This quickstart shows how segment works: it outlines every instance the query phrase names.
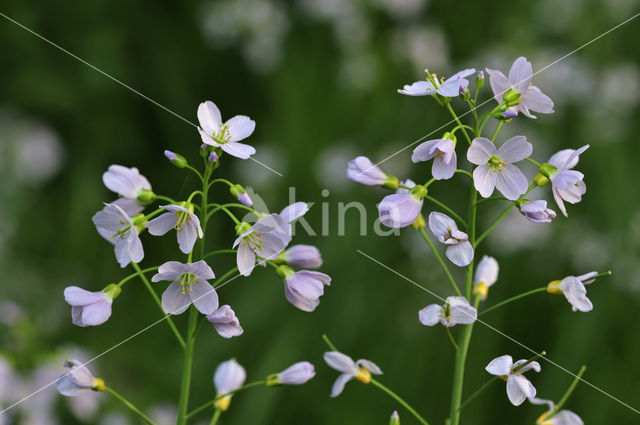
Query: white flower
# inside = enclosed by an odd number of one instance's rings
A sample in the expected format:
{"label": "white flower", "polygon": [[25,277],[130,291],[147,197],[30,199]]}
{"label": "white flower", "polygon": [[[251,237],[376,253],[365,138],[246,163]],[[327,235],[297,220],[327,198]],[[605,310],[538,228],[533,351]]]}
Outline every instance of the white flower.
{"label": "white flower", "polygon": [[361,359],[355,362],[347,355],[336,351],[324,352],[324,359],[328,366],[342,373],[336,380],[333,385],[331,393],[331,397],[336,397],[341,394],[346,383],[355,378],[357,380],[363,383],[370,383],[372,374],[382,375],[382,370],[374,363],[365,359]]}
{"label": "white flower", "polygon": [[577,311],[587,312],[592,310],[593,306],[586,294],[586,288],[585,286],[595,281],[595,277],[598,273],[594,271],[577,277],[571,276],[566,277],[560,281],[554,281],[550,282],[547,288],[547,291],[553,294],[563,294],[571,305],[574,312]]}
{"label": "white flower", "polygon": [[115,255],[117,260],[122,268],[126,267],[130,262],[138,263],[143,259],[144,255],[143,247],[138,235],[138,230],[129,215],[119,207],[113,204],[105,204],[104,208],[93,216],[92,219],[99,233],[114,245]]}
{"label": "white flower", "polygon": [[573,204],[578,203],[586,191],[586,186],[583,181],[584,175],[580,172],[571,169],[577,165],[579,159],[579,155],[588,149],[590,145],[585,145],[577,150],[569,149],[562,150],[553,155],[548,162],[556,169],[551,171],[549,177],[552,184],[552,190],[554,198],[559,208],[566,217],[567,215],[563,200]]}
{"label": "white flower", "polygon": [[448,245],[445,253],[448,259],[456,265],[460,267],[466,266],[472,261],[474,253],[472,245],[468,240],[468,235],[458,230],[455,221],[446,215],[438,212],[432,212],[429,216],[429,228],[441,243]]}
{"label": "white flower", "polygon": [[433,95],[436,93],[444,97],[455,97],[459,95],[461,88],[467,89],[469,82],[465,77],[475,73],[475,68],[460,71],[441,83],[439,83],[435,79],[436,85],[435,85],[430,81],[418,81],[410,85],[406,85],[401,89],[398,90],[399,93],[411,96],[420,96]]}
{"label": "white flower", "polygon": [[234,241],[233,248],[238,247],[237,254],[237,265],[240,273],[244,276],[249,276],[255,267],[256,255],[263,259],[274,260],[286,247],[291,240],[290,225],[285,218],[278,214],[272,214],[260,218],[252,227],[247,223],[241,223],[236,227],[239,237]]}
{"label": "white flower", "polygon": [[536,390],[532,383],[526,378],[522,374],[529,370],[533,370],[540,373],[541,368],[539,363],[534,361],[527,363],[528,361],[523,359],[513,363],[513,358],[509,355],[503,355],[493,360],[486,366],[485,370],[492,375],[498,376],[507,381],[506,389],[509,400],[513,405],[518,406],[522,404],[527,398],[533,398],[536,394]]}
{"label": "white flower", "polygon": [[175,261],[166,262],[158,268],[158,273],[151,278],[152,282],[167,281],[172,282],[162,294],[162,310],[167,314],[175,315],[183,313],[193,303],[202,314],[209,315],[219,308],[219,299],[215,290],[208,280],[215,277],[213,270],[203,259],[194,263],[182,263]]}
{"label": "white flower", "polygon": [[549,415],[556,407],[553,401],[549,400],[534,398],[528,400],[533,404],[539,405],[546,404],[548,405],[548,411],[542,414],[536,421],[537,425],[584,425],[584,423],[578,415],[568,410],[561,410],[548,419]]}
{"label": "white flower", "polygon": [[79,361],[74,359],[65,361],[65,365],[69,370],[66,374],[59,378],[56,383],[57,390],[64,396],[73,397],[77,396],[82,390],[105,391],[104,381],[101,379],[93,376],[93,374]]}
{"label": "white flower", "polygon": [[478,264],[476,270],[473,282],[473,293],[480,295],[482,300],[486,299],[489,288],[497,281],[499,268],[498,262],[492,257],[485,255]]}
{"label": "white flower", "polygon": [[469,324],[474,323],[477,319],[477,310],[471,306],[466,298],[459,296],[451,296],[446,298],[446,305],[432,304],[427,306],[419,311],[419,321],[426,326],[434,326],[439,322],[446,327],[451,327],[457,324]]}
{"label": "white flower", "polygon": [[530,221],[534,223],[550,223],[552,219],[556,217],[556,213],[552,210],[547,207],[547,201],[543,200],[535,200],[522,204],[519,209],[521,213]]}
{"label": "white flower", "polygon": [[255,122],[248,117],[243,115],[238,115],[233,117],[223,124],[220,111],[214,103],[209,101],[200,104],[198,108],[197,114],[200,126],[198,130],[201,136],[202,142],[208,145],[219,147],[224,151],[233,156],[243,159],[247,159],[256,152],[252,146],[238,142],[252,135],[255,128]]}
{"label": "white flower", "polygon": [[108,189],[122,196],[112,203],[123,209],[130,217],[139,213],[144,209],[144,204],[139,201],[138,197],[146,191],[151,191],[151,186],[148,180],[135,167],[129,168],[119,165],[111,165],[103,175],[103,182]]}
{"label": "white flower", "polygon": [[500,148],[496,149],[495,145],[488,139],[481,137],[475,138],[467,152],[467,159],[472,163],[478,165],[473,173],[474,186],[484,198],[491,196],[496,187],[508,200],[515,200],[527,191],[528,182],[525,176],[513,163],[523,160],[531,155],[533,149],[531,144],[527,142],[525,136],[515,136],[506,141]]}
{"label": "white flower", "polygon": [[162,236],[172,229],[176,230],[178,244],[181,251],[186,254],[192,251],[198,237],[203,238],[203,231],[200,225],[200,221],[193,211],[194,207],[189,203],[184,203],[185,206],[177,205],[172,205],[160,206],[167,212],[152,220],[146,224],[149,233],[155,236]]}
{"label": "white flower", "polygon": [[455,150],[455,146],[453,140],[447,138],[430,140],[422,143],[414,149],[411,160],[415,163],[434,159],[432,166],[432,174],[435,179],[440,180],[451,178],[454,174],[457,167],[457,158]]}
{"label": "white flower", "polygon": [[[222,363],[217,367],[213,378],[217,396],[225,395],[242,387],[246,379],[246,371],[235,359],[231,359]],[[215,401],[214,406],[223,411],[227,410],[231,401],[232,395],[227,395]]]}

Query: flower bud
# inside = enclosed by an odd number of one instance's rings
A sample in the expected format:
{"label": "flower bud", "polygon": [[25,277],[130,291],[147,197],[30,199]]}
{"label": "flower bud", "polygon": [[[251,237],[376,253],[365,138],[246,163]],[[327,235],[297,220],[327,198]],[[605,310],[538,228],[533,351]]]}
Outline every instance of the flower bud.
{"label": "flower bud", "polygon": [[459,91],[459,95],[463,97],[464,98],[469,98],[470,94],[469,95],[469,90],[464,86],[460,86]]}
{"label": "flower bud", "polygon": [[518,112],[514,110],[510,109],[507,110],[501,113],[494,114],[493,117],[501,121],[507,121],[507,122],[514,118],[518,115]]}
{"label": "flower bud", "polygon": [[394,411],[391,416],[389,423],[389,425],[400,425],[400,420],[399,415],[397,411]]}
{"label": "flower bud", "polygon": [[541,187],[547,185],[550,181],[548,178],[543,175],[539,173],[534,176],[533,181],[538,187]]}
{"label": "flower bud", "polygon": [[251,199],[244,189],[241,185],[236,184],[236,185],[230,187],[230,193],[240,202],[244,205],[250,207],[254,204],[253,203]]}
{"label": "flower bud", "polygon": [[148,189],[141,189],[137,197],[137,201],[142,205],[148,205],[155,201],[156,197],[156,196],[152,190]]}
{"label": "flower bud", "polygon": [[269,375],[266,380],[266,386],[289,385],[301,385],[312,379],[315,375],[314,366],[308,362],[299,362],[291,366],[280,373]]}
{"label": "flower bud", "polygon": [[521,95],[517,90],[513,88],[509,88],[503,95],[503,100],[508,108],[509,107],[510,107],[518,105],[521,101]]}
{"label": "flower bud", "polygon": [[216,152],[214,151],[210,153],[208,159],[209,163],[213,163],[218,162],[219,158]]}
{"label": "flower bud", "polygon": [[483,70],[479,71],[476,77],[475,84],[476,88],[480,89],[484,86],[485,78]]}
{"label": "flower bud", "polygon": [[178,168],[184,168],[188,164],[187,163],[186,159],[182,156],[171,151],[165,149],[164,153],[165,157],[175,166]]}
{"label": "flower bud", "polygon": [[411,225],[413,229],[418,230],[426,227],[426,222],[422,214],[421,213],[418,217]]}
{"label": "flower bud", "polygon": [[557,173],[557,168],[554,166],[548,163],[543,163],[539,168],[539,173],[546,177],[550,179],[551,177]]}

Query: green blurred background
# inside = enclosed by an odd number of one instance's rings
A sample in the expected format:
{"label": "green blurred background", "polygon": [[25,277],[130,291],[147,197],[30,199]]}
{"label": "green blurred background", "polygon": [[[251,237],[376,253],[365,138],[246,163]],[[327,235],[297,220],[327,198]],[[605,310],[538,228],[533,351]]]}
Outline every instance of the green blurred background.
{"label": "green blurred background", "polygon": [[[379,161],[447,122],[450,117],[430,99],[400,96],[395,89],[422,78],[425,66],[443,76],[468,67],[507,69],[516,57],[524,54],[538,70],[637,13],[638,0],[511,1],[499,4],[416,0],[301,0],[292,2],[251,0],[41,2],[4,0],[1,11],[193,122],[199,101],[214,100],[225,118],[244,113],[258,122],[250,141],[258,150],[256,158],[283,174],[282,178],[252,162],[226,158],[219,172],[255,189],[275,212],[287,205],[289,187],[296,187],[296,199],[316,203],[307,217],[319,236],[298,235],[295,242],[319,245],[332,281],[315,313],[300,312],[285,301],[281,281],[269,268],[233,282],[220,291],[222,302],[232,304],[246,332],[240,337],[225,341],[207,326],[197,340],[192,407],[213,397],[212,375],[217,363],[235,356],[246,368],[251,382],[303,359],[315,363],[318,376],[303,387],[253,389],[236,396],[220,424],[385,424],[394,408],[400,410],[403,425],[416,422],[376,388],[351,382],[339,399],[328,398],[336,373],[323,364],[323,332],[345,353],[374,360],[385,372],[381,380],[412,403],[433,424],[443,424],[447,417],[454,355],[443,328],[420,326],[416,312],[435,299],[357,253],[359,249],[445,297],[451,293],[443,274],[417,233],[408,228],[400,236],[378,237],[371,231],[383,190],[365,187],[344,179],[347,161],[360,153]],[[161,317],[139,281],[128,282],[107,324],[96,328],[74,328],[61,292],[71,283],[95,291],[131,272],[118,267],[110,245],[98,236],[89,218],[114,196],[102,185],[101,175],[112,163],[138,167],[159,194],[182,198],[195,188],[196,179],[170,166],[161,153],[167,147],[197,162],[200,139],[194,128],[7,21],[0,18],[0,339],[0,406],[6,406],[62,374],[61,360],[72,354],[88,360]],[[640,409],[640,345],[638,339],[640,212],[637,184],[640,177],[637,116],[640,82],[639,21],[633,21],[538,74],[534,80],[556,103],[556,113],[533,120],[518,118],[504,127],[500,139],[524,133],[534,145],[534,158],[542,161],[558,149],[592,144],[580,162],[588,190],[582,202],[549,225],[531,225],[514,211],[475,255],[491,254],[500,260],[500,279],[490,292],[488,304],[568,275],[613,269],[614,275],[587,288],[595,307],[591,313],[573,313],[565,298],[542,293],[485,316],[488,323],[574,372],[587,364],[586,380]],[[106,382],[164,423],[169,423],[177,399],[182,355],[166,325],[161,324],[98,359],[92,367]],[[51,386],[1,417],[0,424],[137,424],[118,402],[95,393],[76,400],[62,399]],[[464,409],[463,424],[533,424],[544,408],[530,405],[511,407],[499,382]],[[466,396],[490,378],[483,368],[494,357],[507,353],[523,359],[531,353],[480,324],[475,330],[467,364]],[[638,415],[583,383],[566,406],[590,424],[638,424]],[[541,373],[531,377],[541,397],[558,399],[573,378],[546,362]],[[383,164],[385,171],[424,182],[431,165],[412,165],[409,148]],[[145,267],[177,257],[174,238],[145,238]],[[435,184],[429,192],[464,212],[467,188],[463,179]],[[366,235],[360,235],[358,211],[347,212],[345,236],[338,235],[338,204],[357,200],[366,204]],[[234,228],[220,215],[211,224],[210,250],[231,246]],[[485,226],[504,206],[483,204],[479,217]],[[219,275],[234,265],[234,258],[217,258],[210,263]],[[323,207],[328,210],[328,232],[322,233]],[[185,328],[185,317],[177,317],[178,326]],[[205,414],[193,423],[209,423]],[[550,196],[547,188],[533,196]],[[224,189],[217,199],[230,199]],[[536,170],[524,163],[529,176]]]}

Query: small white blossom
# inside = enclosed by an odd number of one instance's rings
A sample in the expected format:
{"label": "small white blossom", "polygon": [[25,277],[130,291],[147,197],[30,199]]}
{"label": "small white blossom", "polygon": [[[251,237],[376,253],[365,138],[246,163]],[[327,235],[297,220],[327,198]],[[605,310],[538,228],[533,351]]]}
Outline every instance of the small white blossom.
{"label": "small white blossom", "polygon": [[419,321],[426,326],[433,326],[440,323],[446,327],[451,327],[457,324],[469,324],[474,323],[477,319],[477,310],[470,304],[466,298],[459,296],[451,296],[446,299],[445,305],[433,304],[429,305],[419,311]]}
{"label": "small white blossom", "polygon": [[482,300],[486,299],[490,287],[497,281],[499,269],[499,265],[495,258],[485,255],[479,263],[476,269],[473,282],[473,293],[480,295]]}
{"label": "small white blossom", "polygon": [[579,276],[570,276],[566,277],[560,281],[554,281],[550,283],[547,288],[547,291],[554,294],[563,294],[571,305],[574,312],[576,311],[587,312],[593,310],[593,305],[586,294],[586,288],[585,286],[595,281],[596,271],[595,271]]}
{"label": "small white blossom", "polygon": [[441,243],[448,245],[445,253],[448,259],[457,266],[462,267],[471,263],[474,253],[472,245],[468,240],[468,235],[458,229],[455,221],[446,215],[438,212],[432,212],[429,216],[429,228]]}
{"label": "small white blossom", "polygon": [[372,374],[382,375],[382,370],[374,363],[365,359],[361,359],[355,362],[347,355],[336,351],[324,352],[324,359],[328,366],[342,373],[335,381],[331,393],[331,397],[336,397],[341,394],[346,383],[355,378],[357,380],[363,383],[370,383]]}
{"label": "small white blossom", "polygon": [[503,355],[493,360],[486,366],[485,370],[492,375],[498,376],[507,381],[506,389],[509,400],[513,405],[518,406],[522,404],[527,398],[533,398],[536,394],[536,390],[532,383],[522,374],[528,371],[533,370],[540,373],[541,368],[539,363],[534,361],[527,363],[528,361],[524,359],[518,361],[514,363],[511,355]]}

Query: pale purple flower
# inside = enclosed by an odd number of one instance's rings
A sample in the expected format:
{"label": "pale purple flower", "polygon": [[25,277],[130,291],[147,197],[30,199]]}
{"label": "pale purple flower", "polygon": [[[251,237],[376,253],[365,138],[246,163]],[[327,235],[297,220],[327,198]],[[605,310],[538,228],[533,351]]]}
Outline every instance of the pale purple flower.
{"label": "pale purple flower", "polygon": [[185,158],[171,151],[165,149],[164,153],[165,157],[175,166],[178,168],[185,168],[187,164],[187,162]]}
{"label": "pale purple flower", "polygon": [[331,397],[336,397],[341,394],[347,382],[354,378],[363,383],[369,383],[371,380],[371,374],[381,375],[382,371],[377,365],[369,360],[361,359],[354,362],[348,355],[335,351],[325,352],[323,357],[328,366],[341,373],[334,383],[331,392]]}
{"label": "pale purple flower", "polygon": [[319,298],[323,295],[325,285],[330,285],[331,281],[331,277],[323,273],[319,272],[304,270],[294,272],[293,270],[280,266],[284,270],[285,288],[285,297],[289,302],[300,310],[309,312],[314,311],[320,302]]}
{"label": "pale purple flower", "polygon": [[534,223],[550,223],[552,219],[556,217],[556,212],[546,207],[548,203],[544,200],[535,200],[523,204],[520,208],[520,212],[530,221]]}
{"label": "pale purple flower", "polygon": [[240,193],[238,196],[238,201],[244,205],[250,207],[254,204],[253,203],[251,199],[247,193],[245,191],[244,193]]}
{"label": "pale purple flower", "polygon": [[223,305],[213,312],[207,315],[207,319],[214,327],[220,336],[228,339],[242,334],[243,330],[232,308],[228,305]]}
{"label": "pale purple flower", "polygon": [[218,309],[219,303],[218,296],[215,290],[207,280],[215,277],[214,272],[203,259],[195,263],[189,263],[185,264],[175,261],[170,261],[165,263],[158,268],[158,273],[151,278],[152,282],[167,281],[172,282],[164,292],[162,296],[162,308],[165,313],[173,315],[180,314],[187,310],[187,309],[192,302],[201,313],[208,315],[212,313]]}
{"label": "pale purple flower", "polygon": [[72,306],[72,322],[76,325],[83,327],[100,325],[106,322],[111,316],[113,299],[120,293],[120,288],[113,283],[100,292],[91,292],[75,286],[65,287],[64,294],[65,301]]}
{"label": "pale purple flower", "polygon": [[554,402],[550,400],[540,399],[534,397],[529,399],[529,402],[536,405],[541,405],[546,404],[548,408],[547,412],[540,416],[537,423],[541,425],[584,425],[584,423],[578,415],[571,411],[562,409],[551,417],[548,416],[555,410],[556,406]]}
{"label": "pale purple flower", "polygon": [[243,385],[246,379],[246,371],[235,359],[231,359],[220,364],[216,369],[213,379],[217,396],[225,396],[215,401],[214,406],[223,411],[227,410],[231,401],[232,395],[224,395],[239,389]]}
{"label": "pale purple flower", "polygon": [[432,212],[429,216],[429,227],[431,231],[441,243],[448,245],[445,253],[448,259],[457,266],[462,267],[471,263],[474,253],[472,245],[468,240],[468,235],[459,230],[454,220],[442,213],[438,212]]}
{"label": "pale purple flower", "polygon": [[510,107],[530,118],[536,118],[530,111],[548,114],[554,112],[553,107],[553,101],[531,82],[533,73],[531,63],[523,57],[519,57],[514,62],[510,70],[508,79],[500,70],[487,69],[490,79],[490,84],[495,98],[498,103],[502,103],[504,94],[511,89],[520,94],[519,103]]}
{"label": "pale purple flower", "polygon": [[434,159],[432,167],[432,174],[435,179],[439,180],[451,178],[454,174],[457,167],[457,158],[454,144],[452,139],[434,139],[422,143],[414,149],[411,160],[415,163]]}
{"label": "pale purple flower", "polygon": [[500,148],[496,149],[495,145],[488,139],[481,137],[475,138],[467,152],[467,159],[472,163],[478,165],[473,173],[474,186],[484,198],[491,196],[496,187],[508,200],[515,200],[527,191],[528,181],[525,176],[513,163],[523,160],[531,155],[533,149],[531,144],[527,142],[525,136],[516,136],[507,140]]}
{"label": "pale purple flower", "polygon": [[349,161],[346,174],[347,178],[353,181],[370,186],[381,186],[392,181],[396,181],[396,178],[384,172],[368,158],[364,156],[359,156],[352,160]]}
{"label": "pale purple flower", "polygon": [[497,280],[499,271],[499,265],[495,258],[485,255],[477,265],[473,281],[473,293],[479,295],[482,300],[486,299],[490,287],[494,285]]}
{"label": "pale purple flower", "polygon": [[310,208],[310,204],[303,202],[296,202],[289,205],[282,210],[279,215],[287,221],[290,225],[288,226],[289,234],[292,234],[292,223],[299,218],[303,216],[308,212]]}
{"label": "pale purple flower", "polygon": [[551,172],[549,177],[552,185],[552,190],[554,198],[559,208],[564,215],[568,217],[563,200],[573,204],[580,202],[582,196],[586,191],[586,186],[583,181],[584,175],[580,172],[572,169],[578,164],[579,159],[579,155],[588,149],[590,145],[585,145],[577,150],[569,149],[562,150],[554,154],[548,161],[555,169]]}
{"label": "pale purple flower", "polygon": [[129,168],[119,165],[111,165],[103,175],[103,182],[108,189],[120,195],[122,197],[111,203],[118,206],[122,209],[130,216],[140,213],[144,208],[144,204],[139,201],[138,197],[146,191],[151,191],[151,186],[148,180],[135,167]]}
{"label": "pale purple flower", "polygon": [[143,259],[144,255],[143,247],[138,235],[138,230],[129,216],[123,209],[114,204],[105,204],[104,209],[92,216],[92,221],[96,226],[99,233],[114,245],[115,256],[121,267],[125,267],[131,262],[138,263]]}
{"label": "pale purple flower", "polygon": [[446,299],[445,305],[435,304],[429,305],[419,311],[419,322],[426,326],[433,326],[440,323],[446,327],[451,327],[457,324],[469,324],[474,323],[477,319],[477,310],[472,306],[466,298],[459,296],[451,296]]}
{"label": "pale purple flower", "polygon": [[243,115],[237,115],[230,119],[226,123],[222,123],[221,113],[216,105],[210,100],[200,104],[198,108],[197,114],[200,126],[198,128],[202,140],[205,144],[221,148],[224,151],[233,156],[243,159],[247,159],[256,152],[252,146],[238,142],[252,135],[255,128],[255,122],[248,117]]}
{"label": "pale purple flower", "polygon": [[261,218],[252,227],[247,223],[242,223],[236,228],[240,236],[234,241],[233,248],[238,247],[237,254],[237,265],[240,273],[244,276],[249,276],[255,266],[256,259],[256,255],[264,259],[275,260],[278,256],[286,247],[291,239],[289,224],[286,219],[277,214],[272,214]]}
{"label": "pale purple flower", "polygon": [[294,245],[282,253],[281,257],[286,263],[301,268],[310,269],[322,267],[323,261],[320,252],[317,247],[309,245],[299,244],[301,245]]}
{"label": "pale purple flower", "polygon": [[388,227],[395,228],[402,228],[410,225],[419,217],[423,203],[423,199],[412,193],[408,192],[406,193],[397,193],[384,197],[378,206],[380,222]]}
{"label": "pale purple flower", "polygon": [[444,97],[457,97],[461,88],[465,88],[469,85],[469,81],[465,78],[476,72],[474,68],[470,69],[466,69],[458,72],[441,83],[436,80],[434,75],[435,85],[430,81],[418,81],[410,85],[406,85],[401,89],[398,90],[399,93],[411,96],[419,96],[432,95],[436,93]]}
{"label": "pale purple flower", "polygon": [[284,385],[301,385],[307,382],[315,376],[315,370],[313,364],[303,361],[304,362],[299,362],[292,365],[278,374],[274,374],[267,377],[267,386]]}
{"label": "pale purple flower", "polygon": [[528,371],[533,370],[540,373],[541,368],[539,363],[534,361],[527,363],[529,361],[522,359],[514,363],[511,355],[503,355],[493,360],[486,366],[485,370],[490,374],[504,378],[507,382],[506,389],[509,400],[514,406],[519,406],[528,398],[530,399],[536,396],[536,390],[532,383],[522,374]]}
{"label": "pale purple flower", "polygon": [[157,236],[164,235],[172,229],[175,229],[177,233],[177,240],[181,251],[186,254],[191,252],[198,237],[203,238],[203,231],[200,225],[200,221],[190,208],[178,205],[168,205],[160,207],[168,212],[163,214],[147,223],[146,226],[150,234]]}
{"label": "pale purple flower", "polygon": [[589,312],[593,309],[593,305],[587,296],[586,285],[593,283],[597,274],[598,273],[594,271],[580,276],[568,276],[560,281],[554,281],[550,283],[547,288],[547,291],[554,294],[558,294],[562,293],[571,305],[573,311]]}
{"label": "pale purple flower", "polygon": [[84,390],[105,391],[104,381],[102,379],[94,377],[93,374],[79,361],[74,359],[65,361],[65,365],[69,370],[66,374],[59,378],[56,384],[57,389],[63,396],[74,397],[80,392]]}

